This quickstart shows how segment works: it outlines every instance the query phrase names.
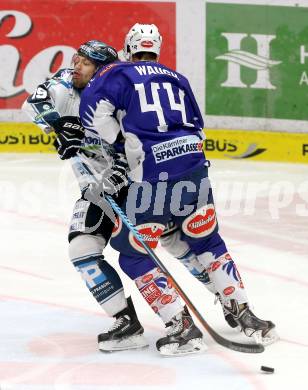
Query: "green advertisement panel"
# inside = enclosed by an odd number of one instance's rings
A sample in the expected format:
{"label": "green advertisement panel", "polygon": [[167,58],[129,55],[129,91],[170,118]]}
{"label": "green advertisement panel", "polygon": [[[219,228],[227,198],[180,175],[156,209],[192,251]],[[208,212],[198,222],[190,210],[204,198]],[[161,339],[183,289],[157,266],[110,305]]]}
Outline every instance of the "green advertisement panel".
{"label": "green advertisement panel", "polygon": [[253,117],[301,120],[308,120],[308,8],[300,7],[260,5],[250,5],[218,3],[206,3],[206,115]]}

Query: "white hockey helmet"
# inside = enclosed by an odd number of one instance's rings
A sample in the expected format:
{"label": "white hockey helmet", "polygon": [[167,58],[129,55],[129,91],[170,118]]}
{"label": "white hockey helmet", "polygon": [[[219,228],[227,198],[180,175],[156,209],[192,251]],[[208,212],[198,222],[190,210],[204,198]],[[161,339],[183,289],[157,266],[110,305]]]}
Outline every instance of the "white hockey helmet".
{"label": "white hockey helmet", "polygon": [[127,61],[131,60],[131,55],[135,54],[139,52],[150,52],[154,53],[159,57],[162,40],[162,38],[156,25],[152,24],[144,24],[136,23],[129,31],[126,36],[124,46],[123,53]]}

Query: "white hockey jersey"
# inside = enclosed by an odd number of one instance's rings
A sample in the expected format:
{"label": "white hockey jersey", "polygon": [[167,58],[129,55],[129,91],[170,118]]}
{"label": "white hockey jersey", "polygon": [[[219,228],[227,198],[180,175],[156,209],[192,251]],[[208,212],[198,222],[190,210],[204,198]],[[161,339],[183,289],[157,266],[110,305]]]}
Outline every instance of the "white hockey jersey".
{"label": "white hockey jersey", "polygon": [[[79,116],[80,95],[81,90],[74,88],[72,80],[73,69],[66,68],[60,70],[50,79],[39,85],[34,93],[28,97],[21,108],[30,116],[31,120],[43,130],[47,134],[53,131],[53,123],[59,118],[65,116]],[[95,173],[103,175],[105,170],[112,167],[118,160],[126,161],[124,154],[116,152],[112,146],[100,138],[98,132],[94,129],[85,129],[85,136],[81,147],[88,152],[89,157],[85,157],[89,165]],[[72,162],[73,170],[77,178],[81,190],[85,188],[88,183],[86,179],[80,173]]]}

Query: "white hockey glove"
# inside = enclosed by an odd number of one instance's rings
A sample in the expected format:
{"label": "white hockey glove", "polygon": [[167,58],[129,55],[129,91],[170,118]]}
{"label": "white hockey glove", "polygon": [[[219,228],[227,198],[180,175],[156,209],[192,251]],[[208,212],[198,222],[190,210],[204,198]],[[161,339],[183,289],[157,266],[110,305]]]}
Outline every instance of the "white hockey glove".
{"label": "white hockey glove", "polygon": [[92,183],[87,186],[82,192],[82,198],[100,206],[100,208],[105,199],[105,194],[111,195],[115,198],[117,198],[122,189],[128,186],[129,182],[127,175],[127,162],[117,160],[112,167],[105,170],[101,178],[97,178],[97,182]]}
{"label": "white hockey glove", "polygon": [[104,192],[117,198],[122,188],[123,188],[128,186],[129,182],[127,175],[127,164],[121,161],[117,161],[112,167],[106,170],[103,176],[102,180],[103,188]]}
{"label": "white hockey glove", "polygon": [[127,187],[129,183],[126,173],[126,165],[121,162],[116,163],[113,167],[106,170],[103,177],[99,183],[95,182],[88,185],[82,192],[82,198],[96,205],[102,209],[103,213],[109,217],[111,221],[115,223],[116,217],[111,206],[108,201],[105,197],[106,194],[110,195],[115,199],[119,196],[120,192],[123,188]]}
{"label": "white hockey glove", "polygon": [[54,145],[56,148],[59,155],[62,160],[68,159],[76,155],[80,148],[82,141],[84,137],[84,129],[80,121],[79,117],[69,116],[65,116],[60,118],[53,123],[53,126],[57,135]]}

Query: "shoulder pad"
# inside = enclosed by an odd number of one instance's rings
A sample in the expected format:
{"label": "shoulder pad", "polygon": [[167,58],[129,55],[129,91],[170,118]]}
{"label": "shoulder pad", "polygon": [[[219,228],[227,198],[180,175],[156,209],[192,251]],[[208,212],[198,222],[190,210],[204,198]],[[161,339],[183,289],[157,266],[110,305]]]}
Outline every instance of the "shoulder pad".
{"label": "shoulder pad", "polygon": [[59,79],[66,78],[66,77],[71,75],[73,71],[73,69],[69,68],[65,68],[58,70],[52,77],[52,79],[59,80]]}

